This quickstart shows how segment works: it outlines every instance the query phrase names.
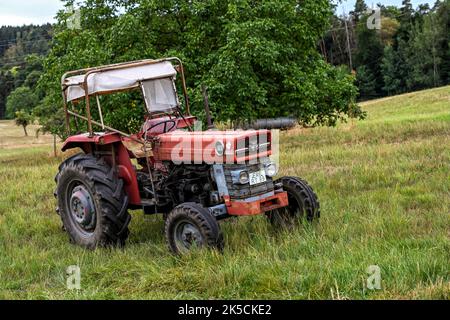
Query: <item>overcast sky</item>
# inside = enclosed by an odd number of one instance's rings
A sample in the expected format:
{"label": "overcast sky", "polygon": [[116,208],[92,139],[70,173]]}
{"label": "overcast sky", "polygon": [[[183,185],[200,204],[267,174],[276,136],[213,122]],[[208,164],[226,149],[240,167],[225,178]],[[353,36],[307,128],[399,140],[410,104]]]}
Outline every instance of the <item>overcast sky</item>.
{"label": "overcast sky", "polygon": [[12,25],[35,24],[43,24],[49,22],[54,22],[54,17],[57,11],[63,7],[61,1],[57,0],[0,0],[0,25]]}
{"label": "overcast sky", "polygon": [[[54,17],[57,11],[63,7],[60,0],[0,0],[0,25],[43,24],[49,22],[54,22]],[[387,5],[396,5],[400,7],[402,0],[374,0],[376,1],[366,0],[366,3],[370,6],[380,3]],[[338,14],[342,14],[343,8],[347,13],[353,9],[355,0],[345,0],[338,10]],[[426,3],[434,4],[434,1],[411,0],[415,7],[419,4]]]}
{"label": "overcast sky", "polygon": [[[380,3],[384,5],[393,5],[399,7],[401,6],[402,2],[402,0],[365,0],[365,2],[369,7],[376,6],[376,4]],[[344,9],[346,13],[347,13],[355,8],[354,7],[356,1],[354,0],[345,0],[340,6],[340,8],[336,10],[338,14],[341,14]],[[418,0],[412,0],[411,2],[415,8],[420,4],[428,3],[430,6],[434,4],[435,0],[430,1]]]}

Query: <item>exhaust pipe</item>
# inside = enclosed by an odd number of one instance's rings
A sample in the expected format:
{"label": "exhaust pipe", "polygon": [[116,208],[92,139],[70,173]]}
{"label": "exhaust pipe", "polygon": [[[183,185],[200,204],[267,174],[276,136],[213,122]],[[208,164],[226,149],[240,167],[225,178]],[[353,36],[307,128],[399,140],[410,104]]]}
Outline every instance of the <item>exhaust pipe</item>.
{"label": "exhaust pipe", "polygon": [[245,130],[252,129],[256,130],[263,129],[276,129],[285,130],[289,129],[293,127],[297,124],[297,120],[295,118],[285,117],[280,117],[282,118],[260,119],[256,120],[252,122],[244,122],[238,123],[234,126]]}

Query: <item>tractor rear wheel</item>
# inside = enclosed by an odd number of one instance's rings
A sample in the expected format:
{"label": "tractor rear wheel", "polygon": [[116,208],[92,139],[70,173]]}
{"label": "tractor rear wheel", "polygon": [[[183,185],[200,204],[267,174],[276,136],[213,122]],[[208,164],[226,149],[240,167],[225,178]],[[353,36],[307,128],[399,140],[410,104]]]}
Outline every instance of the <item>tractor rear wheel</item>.
{"label": "tractor rear wheel", "polygon": [[208,210],[199,204],[190,202],[176,206],[167,217],[165,221],[165,235],[170,249],[176,254],[182,254],[187,252],[194,247],[207,247],[222,250],[224,246],[223,237],[216,219]]}
{"label": "tractor rear wheel", "polygon": [[320,217],[320,205],[316,194],[306,181],[296,177],[282,177],[274,183],[282,183],[284,191],[287,191],[289,204],[287,207],[281,208],[267,212],[266,215],[271,223],[276,227],[290,227],[298,223],[302,217],[311,222]]}
{"label": "tractor rear wheel", "polygon": [[69,158],[60,165],[59,172],[55,178],[57,185],[55,195],[58,201],[58,210],[62,220],[64,228],[67,232],[71,242],[93,250],[97,246],[124,245],[129,233],[128,227],[131,217],[127,211],[128,199],[123,189],[123,181],[119,179],[113,169],[101,158],[97,158],[91,155],[81,153]]}

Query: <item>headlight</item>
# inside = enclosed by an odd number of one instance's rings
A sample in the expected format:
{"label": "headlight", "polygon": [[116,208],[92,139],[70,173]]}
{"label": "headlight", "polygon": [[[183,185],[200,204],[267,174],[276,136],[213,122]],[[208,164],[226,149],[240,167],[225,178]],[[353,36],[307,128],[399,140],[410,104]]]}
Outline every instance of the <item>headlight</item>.
{"label": "headlight", "polygon": [[272,177],[276,175],[278,169],[275,163],[272,162],[265,165],[265,172],[268,177]]}
{"label": "headlight", "polygon": [[249,182],[249,177],[248,172],[245,171],[241,171],[239,175],[239,183],[244,184],[245,184]]}
{"label": "headlight", "polygon": [[224,152],[224,146],[223,142],[219,141],[217,141],[215,147],[215,149],[216,155],[221,156],[223,156]]}

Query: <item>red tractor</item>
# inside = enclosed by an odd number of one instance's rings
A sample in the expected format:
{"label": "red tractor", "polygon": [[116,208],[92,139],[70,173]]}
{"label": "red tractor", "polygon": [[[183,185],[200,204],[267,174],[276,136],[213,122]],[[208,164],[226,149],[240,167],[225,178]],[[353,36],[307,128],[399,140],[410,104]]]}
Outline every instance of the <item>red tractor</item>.
{"label": "red tractor", "polygon": [[[310,221],[320,216],[318,197],[305,181],[295,177],[283,177],[277,180],[272,180],[277,173],[276,164],[269,159],[272,154],[272,136],[269,130],[237,131],[217,131],[212,126],[208,108],[207,113],[209,127],[208,131],[194,131],[196,118],[190,115],[188,98],[182,63],[177,57],[157,60],[144,60],[79,70],[66,73],[61,80],[67,129],[69,136],[62,147],[62,151],[79,148],[83,151],[66,159],[59,167],[59,171],[55,179],[57,184],[55,195],[58,201],[57,211],[72,242],[88,248],[112,245],[123,245],[129,234],[128,226],[131,219],[128,210],[142,209],[145,214],[162,213],[165,221],[165,235],[170,248],[174,253],[183,253],[194,247],[208,247],[222,249],[224,242],[218,221],[230,217],[265,214],[271,223],[277,226],[291,226],[303,217]],[[105,125],[99,95],[140,89],[146,116],[140,131],[131,135]],[[80,119],[86,121],[88,132],[71,136],[71,124],[78,124]],[[181,80],[180,87],[183,92],[183,113],[177,90],[177,74]],[[95,115],[99,118],[96,122],[91,115],[91,100],[97,101]],[[75,112],[78,103],[85,112]],[[94,131],[93,126],[99,127],[101,132]]]}

